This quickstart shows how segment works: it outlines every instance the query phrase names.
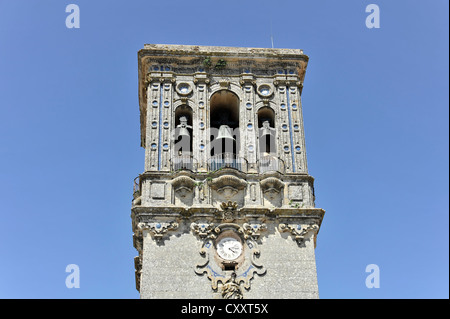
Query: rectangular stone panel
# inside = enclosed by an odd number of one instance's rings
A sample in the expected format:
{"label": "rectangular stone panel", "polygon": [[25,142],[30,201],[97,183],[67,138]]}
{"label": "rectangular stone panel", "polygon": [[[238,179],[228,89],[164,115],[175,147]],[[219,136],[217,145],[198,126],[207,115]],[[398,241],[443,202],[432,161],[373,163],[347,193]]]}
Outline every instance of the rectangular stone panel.
{"label": "rectangular stone panel", "polygon": [[303,189],[302,185],[289,185],[288,188],[288,195],[290,200],[298,201],[302,201],[303,199]]}
{"label": "rectangular stone panel", "polygon": [[151,195],[152,199],[164,199],[165,197],[165,183],[152,183],[151,186]]}

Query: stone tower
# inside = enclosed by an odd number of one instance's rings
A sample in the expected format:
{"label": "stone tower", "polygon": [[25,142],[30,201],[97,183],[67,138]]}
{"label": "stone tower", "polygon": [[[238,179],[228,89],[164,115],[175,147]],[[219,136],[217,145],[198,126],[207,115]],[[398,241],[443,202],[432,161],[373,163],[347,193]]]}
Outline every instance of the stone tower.
{"label": "stone tower", "polygon": [[301,96],[308,59],[302,50],[175,45],[146,45],[138,53],[141,144],[145,149],[145,171],[135,179],[131,214],[134,246],[139,253],[135,260],[136,286],[142,298],[319,298],[315,259],[316,240],[325,210],[315,208],[313,178],[308,174],[302,113]]}

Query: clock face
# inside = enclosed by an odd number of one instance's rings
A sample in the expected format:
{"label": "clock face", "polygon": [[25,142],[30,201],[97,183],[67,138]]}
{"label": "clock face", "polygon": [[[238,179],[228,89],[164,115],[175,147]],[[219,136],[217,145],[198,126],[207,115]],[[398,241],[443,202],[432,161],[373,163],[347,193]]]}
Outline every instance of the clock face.
{"label": "clock face", "polygon": [[240,241],[234,238],[230,237],[227,237],[220,240],[217,245],[217,252],[220,257],[226,260],[233,260],[237,258],[241,255],[242,251],[242,245]]}

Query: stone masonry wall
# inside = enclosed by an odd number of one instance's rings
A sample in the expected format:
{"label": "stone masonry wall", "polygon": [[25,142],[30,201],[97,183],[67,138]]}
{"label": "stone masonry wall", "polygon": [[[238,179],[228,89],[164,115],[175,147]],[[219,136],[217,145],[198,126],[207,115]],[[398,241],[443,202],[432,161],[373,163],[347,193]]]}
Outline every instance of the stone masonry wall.
{"label": "stone masonry wall", "polygon": [[[199,251],[202,244],[201,240],[189,231],[189,225],[184,224],[175,232],[167,233],[161,243],[154,240],[147,231],[144,235],[142,277],[140,290],[142,298],[172,298],[205,299],[220,298],[220,284],[218,291],[214,292],[211,287],[211,282],[206,275],[197,275],[194,270],[196,264],[202,260]],[[260,257],[259,261],[267,270],[263,276],[255,275],[251,282],[251,287],[248,291],[242,288],[245,299],[296,298],[318,298],[318,291],[313,238],[307,238],[300,247],[289,233],[279,233],[276,224],[267,224],[268,228],[259,240]]]}

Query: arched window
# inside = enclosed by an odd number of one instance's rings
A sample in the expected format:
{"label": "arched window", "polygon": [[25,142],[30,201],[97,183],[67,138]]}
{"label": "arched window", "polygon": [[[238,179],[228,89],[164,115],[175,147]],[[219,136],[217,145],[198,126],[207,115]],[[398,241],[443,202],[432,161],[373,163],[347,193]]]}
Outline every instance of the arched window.
{"label": "arched window", "polygon": [[231,154],[235,156],[239,147],[239,99],[233,92],[226,90],[222,90],[213,94],[210,100],[210,110],[211,156],[222,154]]}
{"label": "arched window", "polygon": [[192,151],[192,109],[186,105],[182,105],[177,107],[175,111],[175,140],[174,155],[177,156],[186,155],[190,155]]}
{"label": "arched window", "polygon": [[263,156],[268,155],[272,155],[276,153],[276,143],[275,116],[275,112],[269,107],[263,107],[257,111],[258,121],[259,151]]}

